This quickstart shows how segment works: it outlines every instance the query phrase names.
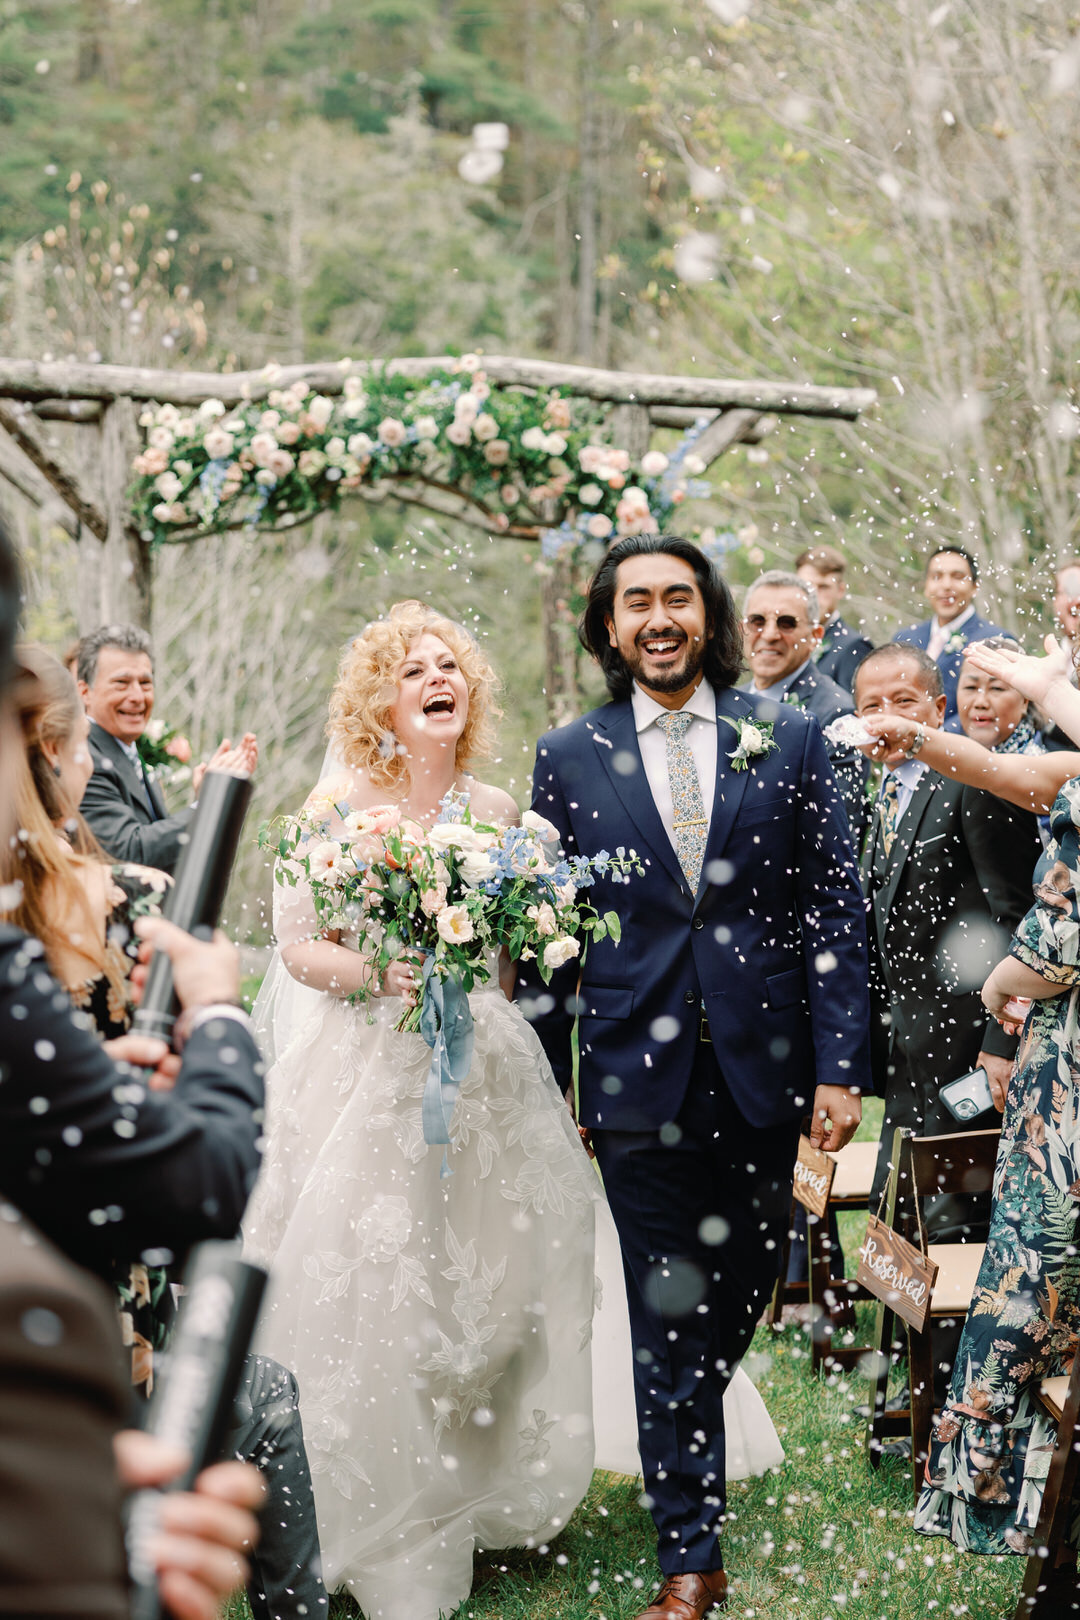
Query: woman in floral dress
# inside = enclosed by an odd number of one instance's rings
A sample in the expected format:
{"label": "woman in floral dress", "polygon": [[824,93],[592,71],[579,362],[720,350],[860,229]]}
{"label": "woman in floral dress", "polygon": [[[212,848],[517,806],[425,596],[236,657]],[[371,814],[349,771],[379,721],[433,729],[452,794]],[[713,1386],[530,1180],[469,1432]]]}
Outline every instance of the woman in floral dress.
{"label": "woman in floral dress", "polygon": [[[989,753],[966,738],[931,731],[918,746],[919,758],[934,769],[1038,812],[1051,805],[1051,840],[1034,871],[1034,905],[1016,931],[1008,956],[994,968],[983,989],[984,1004],[999,1019],[1010,997],[1029,997],[1031,1004],[1006,1096],[986,1250],[955,1361],[950,1393],[933,1438],[914,1527],[924,1534],[950,1537],[963,1551],[1026,1554],[1038,1519],[1056,1431],[1034,1407],[1032,1395],[1043,1378],[1067,1371],[1077,1347],[1080,1318],[1080,759],[1077,754]],[[966,661],[1013,686],[1071,734],[1080,737],[1080,694],[1069,683],[1069,651],[1047,640],[1050,658],[1032,658],[999,646],[968,648]],[[889,763],[910,748],[918,728],[909,720],[887,715],[867,721]]]}
{"label": "woman in floral dress", "polygon": [[1051,815],[1052,842],[1035,869],[1035,904],[1017,930],[1009,954],[988,979],[983,996],[996,1012],[1011,994],[1033,997],[1008,1091],[995,1176],[991,1226],[985,1254],[954,1367],[949,1397],[937,1425],[914,1525],[925,1534],[950,1536],[962,1550],[985,1553],[1028,1552],[1057,1429],[1032,1403],[1040,1379],[1066,1371],[1075,1352],[1080,1321],[1080,931],[1080,778],[1063,786]]}

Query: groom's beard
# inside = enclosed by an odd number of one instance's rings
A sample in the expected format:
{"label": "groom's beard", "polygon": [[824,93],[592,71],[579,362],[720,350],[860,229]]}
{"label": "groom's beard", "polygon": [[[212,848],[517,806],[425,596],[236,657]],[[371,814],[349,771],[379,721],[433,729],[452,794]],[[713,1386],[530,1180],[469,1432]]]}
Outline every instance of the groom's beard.
{"label": "groom's beard", "polygon": [[704,640],[689,644],[684,635],[682,639],[687,648],[686,655],[682,661],[662,671],[649,670],[645,667],[635,645],[634,655],[625,659],[626,666],[633,679],[644,689],[665,693],[676,692],[696,681],[703,667],[706,650]]}

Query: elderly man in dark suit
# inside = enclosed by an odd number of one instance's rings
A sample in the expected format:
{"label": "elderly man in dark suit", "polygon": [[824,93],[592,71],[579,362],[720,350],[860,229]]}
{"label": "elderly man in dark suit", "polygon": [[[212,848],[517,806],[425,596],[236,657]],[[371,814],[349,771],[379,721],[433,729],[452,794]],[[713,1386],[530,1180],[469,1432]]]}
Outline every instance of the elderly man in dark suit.
{"label": "elderly man in dark suit", "polygon": [[[823,729],[842,715],[853,712],[854,704],[850,694],[817,668],[812,657],[823,636],[817,592],[804,578],[784,570],[773,570],[761,575],[746,592],[743,622],[745,656],[753,678],[743,689],[754,698],[759,696],[804,710],[811,714]],[[826,740],[826,750],[840,790],[855,851],[861,850],[869,815],[866,791],[869,769],[866,761],[854,748]]]}
{"label": "elderly man in dark suit", "polygon": [[957,715],[956,688],[965,645],[1006,632],[979,614],[975,606],[978,583],[978,568],[974,557],[961,547],[945,546],[934,551],[928,559],[923,594],[934,611],[929,619],[898,631],[892,640],[911,644],[925,651],[941,672],[946,703],[944,724],[947,730],[959,732],[961,728]]}
{"label": "elderly man in dark suit", "polygon": [[816,670],[834,681],[848,693],[852,691],[855,671],[862,660],[873,648],[873,643],[844,620],[839,611],[840,604],[846,594],[846,558],[834,547],[822,545],[804,550],[795,560],[794,572],[815,589],[818,598],[823,636],[813,656]]}
{"label": "elderly man in dark suit", "polygon": [[623,940],[593,943],[581,973],[561,968],[549,989],[531,982],[524,1000],[561,1084],[571,1084],[571,1029],[578,1010],[580,1120],[591,1136],[621,1242],[630,1313],[640,1450],[664,1582],[640,1620],[697,1620],[727,1596],[719,1539],[725,1496],[723,1391],[749,1340],[776,1275],[778,1246],[787,1219],[800,1118],[809,1110],[815,1139],[835,1149],[851,1137],[860,1116],[859,1092],[868,1080],[867,968],[864,911],[843,811],[817,723],[791,706],[756,703],[733,687],[741,666],[741,629],[729,591],[699,549],[684,540],[650,535],[625,538],[612,548],[592,583],[580,634],[603,667],[613,701],[538,742],[532,807],[555,824],[567,853],[634,847],[645,870],[624,884],[602,876],[590,898],[621,915]]}
{"label": "elderly man in dark suit", "polygon": [[[919,733],[908,755],[887,761],[864,862],[864,878],[871,914],[871,952],[884,994],[889,1054],[878,1057],[879,1089],[884,1091],[885,1111],[873,1197],[878,1199],[887,1179],[895,1128],[908,1125],[919,1135],[944,1135],[961,1128],[940,1099],[940,1086],[982,1065],[1003,1098],[1017,1044],[986,1012],[979,995],[982,983],[1030,905],[1032,871],[1042,848],[1032,816],[994,796],[938,774],[918,761]],[[946,702],[939,667],[921,649],[893,643],[868,655],[855,675],[859,715],[900,714],[931,730],[943,724]],[[932,1241],[982,1240],[988,1228],[989,1201],[985,1195],[977,1199],[933,1198],[926,1200],[927,1225]],[[952,1336],[934,1333],[940,1359],[935,1380],[939,1396],[943,1393],[960,1324]],[[992,1108],[961,1127],[970,1130],[996,1128],[1000,1115]]]}
{"label": "elderly man in dark suit", "polygon": [[[141,760],[137,744],[150,718],[154,701],[154,677],[150,640],[146,632],[133,625],[108,625],[82,638],[78,645],[78,686],[91,722],[89,741],[94,768],[81,805],[82,814],[108,855],[172,873],[177,865],[192,812],[190,808],[169,816],[157,782]],[[195,766],[192,787],[197,798],[204,771],[215,768],[251,774],[257,761],[255,735],[247,734],[235,750],[226,738],[208,763]]]}

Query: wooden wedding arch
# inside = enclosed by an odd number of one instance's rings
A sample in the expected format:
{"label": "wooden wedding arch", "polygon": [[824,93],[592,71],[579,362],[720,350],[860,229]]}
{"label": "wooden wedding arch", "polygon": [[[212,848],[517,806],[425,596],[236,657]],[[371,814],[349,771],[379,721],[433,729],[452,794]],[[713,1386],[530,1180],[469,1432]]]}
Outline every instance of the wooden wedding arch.
{"label": "wooden wedding arch", "polygon": [[[232,408],[264,399],[270,391],[301,383],[330,398],[342,394],[348,376],[364,376],[377,366],[382,374],[418,379],[456,367],[454,357],[400,358],[383,363],[322,362],[231,373],[141,369],[104,364],[0,358],[0,476],[35,506],[48,508],[77,545],[80,633],[103,622],[127,620],[149,627],[152,609],[154,553],[135,526],[129,500],[133,460],[143,444],[138,416],[148,403],[193,408],[213,398]],[[483,371],[491,386],[541,392],[553,389],[602,408],[608,434],[637,460],[648,451],[654,429],[699,427],[693,452],[707,467],[733,445],[758,442],[781,417],[829,418],[854,421],[877,401],[874,389],[624,372],[501,355],[483,355]],[[390,497],[497,535],[498,531],[467,491],[415,478],[394,486]],[[549,669],[554,677],[559,658],[553,599],[544,603]],[[545,525],[542,512],[534,529],[514,529],[514,538],[538,540]],[[357,497],[386,499],[386,492],[357,488]],[[545,585],[548,598],[558,594],[557,581]],[[561,683],[552,680],[549,705]]]}

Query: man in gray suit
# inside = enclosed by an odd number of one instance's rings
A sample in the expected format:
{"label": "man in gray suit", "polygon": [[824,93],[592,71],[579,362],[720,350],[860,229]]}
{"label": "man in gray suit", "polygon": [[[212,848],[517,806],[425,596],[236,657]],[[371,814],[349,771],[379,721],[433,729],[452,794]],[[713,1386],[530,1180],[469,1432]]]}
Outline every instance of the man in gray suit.
{"label": "man in gray suit", "polygon": [[[80,640],[78,658],[78,686],[91,722],[89,742],[94,769],[82,802],[82,813],[105,851],[114,858],[173,872],[179,860],[193,806],[169,816],[157,783],[140,758],[137,743],[149,721],[154,701],[154,676],[149,635],[134,625],[106,625]],[[209,761],[194,768],[193,789],[197,798],[206,769],[252,773],[258,758],[255,735],[248,733],[234,750],[226,738]]]}

